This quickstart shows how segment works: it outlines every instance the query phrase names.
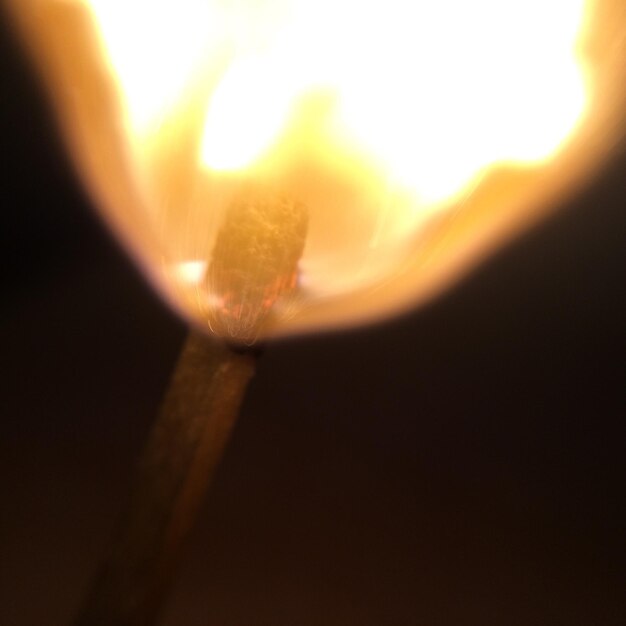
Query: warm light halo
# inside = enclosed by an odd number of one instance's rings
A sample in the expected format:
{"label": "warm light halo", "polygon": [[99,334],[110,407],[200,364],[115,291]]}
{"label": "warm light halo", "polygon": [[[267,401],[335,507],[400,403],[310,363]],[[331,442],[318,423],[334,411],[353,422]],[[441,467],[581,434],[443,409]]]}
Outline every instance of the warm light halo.
{"label": "warm light halo", "polygon": [[[157,116],[142,128],[133,128],[133,119],[126,104],[124,124],[129,134],[126,148],[121,147],[121,151],[128,150],[127,157],[131,166],[126,173],[126,185],[135,189],[131,195],[142,198],[136,205],[146,207],[148,217],[146,224],[156,231],[156,238],[161,240],[161,264],[156,269],[153,261],[144,259],[144,263],[159,285],[187,316],[202,323],[202,312],[196,304],[202,300],[197,281],[198,273],[173,271],[178,267],[198,267],[210,257],[212,235],[203,233],[219,227],[219,215],[227,204],[233,181],[269,176],[272,185],[283,184],[289,193],[300,192],[304,186],[315,212],[309,243],[302,262],[302,291],[297,302],[286,302],[276,309],[288,314],[269,331],[273,334],[313,328],[320,324],[326,326],[333,323],[331,318],[342,324],[349,320],[376,316],[381,311],[390,309],[421,297],[420,293],[432,292],[450,280],[453,272],[458,274],[460,265],[466,266],[480,253],[467,251],[480,249],[482,254],[487,248],[486,242],[493,235],[477,234],[490,229],[476,228],[473,234],[468,229],[466,242],[454,249],[439,245],[451,259],[457,257],[466,259],[450,274],[445,276],[432,270],[432,255],[429,261],[431,267],[425,277],[423,266],[416,270],[414,248],[419,245],[420,250],[429,250],[434,236],[439,240],[449,224],[449,208],[457,205],[455,222],[459,221],[459,202],[463,215],[474,213],[475,197],[475,174],[485,179],[490,186],[492,177],[486,170],[490,166],[483,164],[468,175],[461,165],[463,161],[462,155],[456,153],[442,140],[421,160],[421,172],[428,173],[428,181],[433,186],[418,188],[402,168],[388,164],[394,160],[385,155],[393,153],[392,144],[372,146],[378,143],[378,134],[362,138],[359,131],[349,126],[362,126],[356,115],[350,117],[350,124],[345,124],[340,111],[351,108],[345,104],[350,98],[339,98],[333,115],[318,117],[318,133],[308,132],[299,125],[287,122],[279,129],[273,145],[262,145],[251,151],[253,162],[248,161],[245,171],[231,171],[224,187],[223,174],[218,168],[207,168],[202,163],[203,146],[200,138],[206,138],[207,121],[211,116],[211,104],[215,102],[209,95],[205,100],[205,109],[199,103],[204,96],[197,98],[196,120],[184,125],[195,128],[196,139],[180,142],[178,147],[168,146],[157,137],[166,125],[171,136],[176,136],[176,119],[183,120],[181,113],[188,109],[174,98],[168,98],[164,107],[153,105]],[[221,86],[227,82],[229,68],[237,66],[237,59],[272,57],[272,39],[277,29],[271,26],[272,18],[268,27],[256,28],[254,20],[247,20],[245,32],[254,34],[249,45],[246,37],[233,37],[234,45],[220,47],[220,63],[224,62],[224,67],[213,74],[214,82],[209,90],[218,95]],[[321,7],[312,11],[310,5],[301,11],[285,12],[285,8],[305,6],[294,2],[255,2],[257,17],[270,6],[275,8],[281,20],[299,19],[311,27],[315,25],[315,11],[322,16],[328,3],[321,3]],[[512,203],[509,195],[505,201],[494,204],[503,215],[487,215],[483,210],[476,213],[484,223],[501,221],[519,224],[528,220],[520,218],[526,202],[531,195],[525,192],[520,195],[526,200]],[[563,26],[563,32],[570,32],[578,23],[579,17],[552,21],[563,2],[552,2],[541,23],[544,27],[532,41],[540,43],[556,22]],[[180,72],[188,78],[184,82],[184,98],[194,98],[194,81],[207,73],[207,65],[200,62],[193,70]],[[524,9],[519,2],[497,3],[518,10],[507,17],[504,10],[496,11],[497,16],[521,23],[519,13],[530,15],[539,8],[533,1]],[[516,155],[501,156],[500,161],[516,162],[531,157],[546,161],[550,157],[537,148],[529,149],[527,145]],[[313,155],[273,175],[268,174],[275,163],[285,165],[288,156],[295,154],[304,147]],[[451,186],[439,180],[428,169],[443,164],[454,179]],[[457,24],[460,30],[471,31],[471,15],[461,7]],[[81,2],[46,0],[25,0],[25,5],[77,5]],[[388,285],[396,285],[389,297],[383,299],[394,304],[379,303],[376,294],[369,298],[366,294],[373,289],[379,294],[388,290]],[[297,118],[309,105],[304,98],[288,108]],[[97,184],[96,195],[105,203],[105,210],[109,211],[110,200],[103,200],[112,193]],[[328,208],[318,209],[323,193],[314,187],[326,187],[331,202]],[[163,151],[163,158],[157,155],[158,168],[147,154],[154,146]],[[71,131],[87,140],[93,129],[84,126]],[[587,75],[579,68],[572,74],[578,77],[578,86],[589,83]],[[568,75],[567,71],[555,72],[556,65],[548,62],[543,55],[544,64],[555,76]],[[324,32],[325,49],[331,57],[333,37]],[[487,1],[473,3],[477,15],[491,6]],[[241,32],[235,18],[231,23],[227,38]],[[525,141],[530,137],[526,132],[518,132],[522,124],[516,124],[514,135]],[[302,184],[308,173],[324,185]],[[554,87],[557,83],[549,77],[538,83],[545,88]],[[554,111],[560,112],[556,105],[548,117],[547,128],[554,128]],[[181,153],[183,144],[193,157],[173,160]],[[567,47],[570,62],[573,49],[575,57],[581,53],[578,45]],[[118,211],[113,213],[115,226],[127,218]],[[566,128],[570,123],[573,107],[568,114],[563,114],[561,120]],[[341,20],[335,20],[335,41],[342,40],[339,35]],[[94,180],[110,174],[92,170],[91,176]],[[127,232],[121,232],[134,249],[144,244],[133,243]],[[368,302],[367,307],[360,306],[359,312],[350,302]],[[61,57],[66,51],[57,50],[59,67],[65,62]],[[320,309],[335,311],[330,315],[317,316]],[[354,34],[353,48],[358,49],[359,33]],[[315,59],[308,59],[300,56],[300,62],[315,64]],[[445,2],[440,4],[455,8],[462,3]],[[218,2],[220,8],[228,11],[229,2]],[[341,9],[351,3],[336,3],[340,6],[337,15],[342,16]],[[576,97],[569,97],[567,102],[581,105]],[[185,187],[194,189],[179,196],[178,191]],[[559,151],[565,144],[557,142],[552,149]],[[133,220],[138,223],[147,216],[136,215]],[[332,81],[319,81],[325,90]],[[427,131],[435,127],[435,123],[423,125]],[[307,143],[313,138],[321,144],[313,146]],[[244,2],[236,4],[246,10],[250,5]],[[383,144],[389,139],[383,132],[380,136]],[[206,214],[210,214],[210,221],[213,225],[206,226]],[[367,192],[359,188],[358,182],[364,182]],[[336,74],[341,74],[341,64],[337,62]],[[232,157],[230,167],[237,167],[236,159]],[[426,288],[427,283],[438,283],[435,288]],[[125,81],[118,78],[114,80],[118,87]],[[69,102],[76,94],[62,96]],[[355,298],[350,295],[351,283],[354,294],[362,294]],[[398,281],[398,274],[407,277],[406,281]],[[342,302],[341,311],[337,312],[336,302]],[[447,190],[444,199],[440,199],[444,186]],[[341,215],[344,206],[348,206],[347,215]],[[435,263],[449,264],[447,260],[439,259]],[[398,114],[392,117],[393,123],[403,115]],[[564,89],[564,93],[575,94],[579,92]],[[392,14],[397,4],[388,5]],[[522,172],[521,179],[533,179]],[[310,67],[305,75],[316,74]],[[587,10],[596,3],[586,2]],[[157,3],[167,14],[164,3]],[[378,16],[374,7],[369,14]],[[444,16],[444,9],[434,9]],[[223,128],[224,124],[218,123],[213,126]],[[402,131],[389,134],[397,137]],[[565,135],[561,140],[571,143]],[[322,241],[321,235],[327,237],[329,241]],[[159,39],[148,36],[147,41]],[[400,20],[404,26],[409,20]],[[266,138],[273,135],[260,133]],[[294,136],[299,140],[292,145]],[[216,29],[222,37],[224,31]],[[455,119],[461,129],[463,125]],[[471,141],[461,145],[472,145]],[[190,41],[189,48],[195,49]],[[544,139],[546,133],[539,133]],[[362,21],[367,24],[367,16]],[[206,200],[210,197],[209,207]],[[139,248],[139,257],[143,254]],[[474,151],[480,153],[482,148]]]}
{"label": "warm light halo", "polygon": [[[445,200],[484,167],[500,161],[531,162],[548,158],[569,134],[584,111],[586,95],[576,47],[584,16],[585,0],[528,0],[521,2],[486,0],[406,3],[402,0],[365,4],[354,1],[319,0],[314,3],[303,0],[232,3],[207,0],[185,0],[176,3],[141,0],[83,0],[93,12],[111,65],[118,78],[132,129],[141,137],[170,106],[206,59],[226,59],[223,74],[209,103],[201,160],[211,168],[232,170],[244,168],[273,144],[299,97],[318,88],[332,89],[337,98],[336,131],[375,157],[393,178],[404,180],[427,200]],[[151,27],[142,29],[141,45],[137,45],[136,32],[149,14]],[[385,30],[391,34],[378,45],[372,45]],[[446,168],[431,166],[444,159]]]}

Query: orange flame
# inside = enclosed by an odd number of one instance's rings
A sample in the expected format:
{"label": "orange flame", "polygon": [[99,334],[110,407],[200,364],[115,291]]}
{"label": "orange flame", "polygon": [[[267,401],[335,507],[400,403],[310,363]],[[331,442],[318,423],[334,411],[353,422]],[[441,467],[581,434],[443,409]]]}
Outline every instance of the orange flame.
{"label": "orange flame", "polygon": [[[168,2],[139,0],[16,0],[17,13],[80,11],[80,24],[49,20],[49,29],[81,29],[95,34],[90,55],[61,44],[62,32],[53,35],[28,25],[38,42],[66,121],[75,113],[70,132],[79,160],[107,213],[167,295],[192,319],[203,321],[213,299],[205,279],[215,240],[231,204],[244,188],[284,194],[308,206],[309,223],[297,291],[278,303],[272,333],[364,319],[436,290],[477,256],[497,230],[512,227],[530,201],[524,185],[542,165],[548,167],[589,115],[594,87],[594,70],[585,53],[595,1],[587,0],[495,0],[365,3],[354,0],[179,0]],[[69,56],[83,54],[99,90],[116,104],[106,113],[123,132],[117,144],[125,181],[111,185],[111,172],[98,172],[96,130],[103,112],[88,108],[69,88],[96,91],[79,76]]]}

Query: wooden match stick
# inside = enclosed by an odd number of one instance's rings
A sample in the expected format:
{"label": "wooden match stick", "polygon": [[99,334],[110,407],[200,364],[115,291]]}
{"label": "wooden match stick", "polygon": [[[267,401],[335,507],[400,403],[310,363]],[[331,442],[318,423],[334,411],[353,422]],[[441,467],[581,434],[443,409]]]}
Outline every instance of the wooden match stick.
{"label": "wooden match stick", "polygon": [[[161,410],[142,457],[129,509],[111,553],[99,575],[76,626],[150,626],[154,624],[185,537],[191,527],[236,418],[246,387],[254,372],[256,354],[250,348],[241,350],[192,332],[182,352]],[[206,280],[212,308],[207,311],[207,320],[213,331],[238,344],[253,344],[271,319],[275,302],[296,289],[298,261],[304,248],[308,218],[306,207],[296,201],[257,191],[232,203],[218,234]]]}
{"label": "wooden match stick", "polygon": [[192,331],[183,349],[159,414],[141,458],[129,508],[118,533],[113,549],[98,575],[96,582],[77,621],[76,626],[146,626],[154,624],[178,559],[181,545],[192,525],[236,419],[245,390],[255,370],[255,354],[251,351],[239,351]]}

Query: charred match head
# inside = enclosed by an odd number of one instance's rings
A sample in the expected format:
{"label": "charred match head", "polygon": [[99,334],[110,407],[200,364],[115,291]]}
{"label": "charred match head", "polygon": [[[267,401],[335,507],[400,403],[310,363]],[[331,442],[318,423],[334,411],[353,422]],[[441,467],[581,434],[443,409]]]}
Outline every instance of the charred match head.
{"label": "charred match head", "polygon": [[211,300],[209,323],[216,333],[231,340],[251,344],[270,322],[277,301],[295,291],[298,278],[298,266],[305,244],[308,221],[308,212],[305,205],[291,198],[268,194],[250,194],[233,202],[226,213],[223,223],[218,233],[206,278]]}

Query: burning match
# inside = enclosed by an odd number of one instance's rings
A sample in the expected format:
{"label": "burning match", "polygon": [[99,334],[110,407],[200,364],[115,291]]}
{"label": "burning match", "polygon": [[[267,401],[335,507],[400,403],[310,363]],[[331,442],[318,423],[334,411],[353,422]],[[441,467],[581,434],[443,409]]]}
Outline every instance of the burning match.
{"label": "burning match", "polygon": [[[193,327],[140,465],[130,508],[117,541],[80,619],[81,626],[147,626],[154,622],[180,547],[223,450],[254,367],[257,344],[273,338],[361,324],[412,308],[441,292],[505,242],[547,213],[595,172],[623,132],[624,90],[613,87],[623,79],[623,10],[609,0],[554,0],[387,3],[280,1],[257,2],[110,0],[5,0],[45,83],[76,166],[101,214],[162,296]],[[609,30],[615,12],[622,30]]]}

